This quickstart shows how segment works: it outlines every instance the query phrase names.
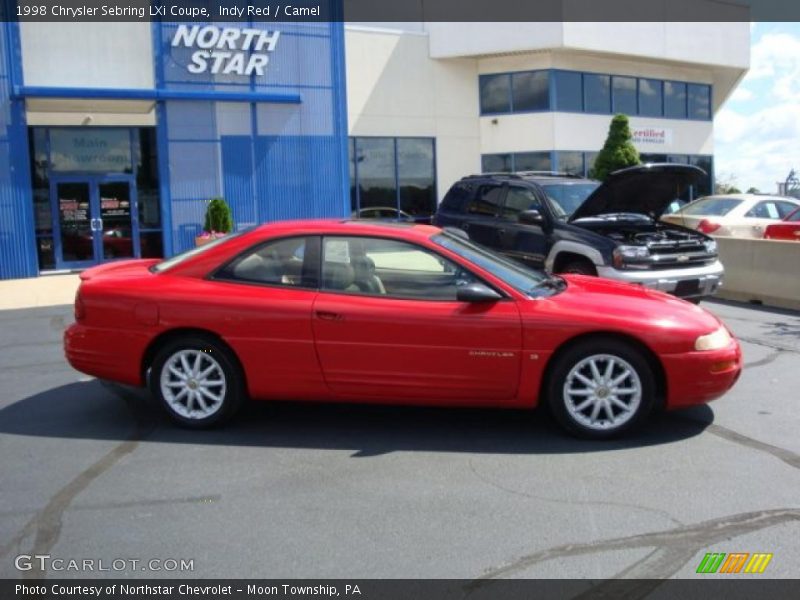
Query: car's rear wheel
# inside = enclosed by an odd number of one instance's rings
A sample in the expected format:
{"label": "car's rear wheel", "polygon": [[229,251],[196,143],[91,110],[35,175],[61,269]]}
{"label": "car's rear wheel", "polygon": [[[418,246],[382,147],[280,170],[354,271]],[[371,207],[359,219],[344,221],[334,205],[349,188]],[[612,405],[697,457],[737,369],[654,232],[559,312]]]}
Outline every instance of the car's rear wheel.
{"label": "car's rear wheel", "polygon": [[654,405],[655,387],[653,371],[645,357],[633,345],[614,339],[596,339],[576,344],[556,359],[548,380],[547,392],[549,405],[554,416],[563,427],[576,436],[594,439],[604,439],[618,436],[639,426],[647,416]]}
{"label": "car's rear wheel", "polygon": [[150,380],[151,391],[160,402],[172,420],[183,426],[191,428],[203,428],[218,424],[231,417],[243,403],[243,380],[237,361],[225,347],[211,337],[197,336],[187,336],[167,342],[157,353],[152,364]]}
{"label": "car's rear wheel", "polygon": [[559,273],[566,274],[577,274],[591,276],[597,276],[597,271],[594,265],[587,260],[572,260],[563,266],[559,271]]}

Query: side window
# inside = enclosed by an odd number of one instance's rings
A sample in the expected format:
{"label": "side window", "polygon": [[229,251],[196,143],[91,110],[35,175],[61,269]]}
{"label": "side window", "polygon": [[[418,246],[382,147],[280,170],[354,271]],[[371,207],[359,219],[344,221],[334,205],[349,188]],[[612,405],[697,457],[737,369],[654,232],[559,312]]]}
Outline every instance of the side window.
{"label": "side window", "polygon": [[467,212],[474,215],[494,217],[500,212],[503,188],[501,185],[483,185],[479,187],[477,192],[472,200],[468,205]]}
{"label": "side window", "polygon": [[400,241],[381,238],[361,237],[328,237],[323,241],[322,290],[365,295],[425,300],[456,301],[457,287],[474,283],[478,280],[467,271],[437,254],[415,245]]}
{"label": "side window", "polygon": [[538,199],[532,190],[513,186],[508,189],[502,213],[503,217],[514,221],[518,220],[519,214],[524,211],[533,209],[537,210],[541,210],[541,206]]}
{"label": "side window", "polygon": [[312,288],[316,287],[315,266],[310,264],[304,269],[304,262],[309,238],[301,237],[296,237],[269,242],[258,246],[246,252],[216,275],[217,279],[293,287],[305,287]]}
{"label": "side window", "polygon": [[776,202],[776,203],[781,220],[784,219],[794,212],[798,208],[797,205],[793,204],[789,202],[781,201]]}
{"label": "side window", "polygon": [[452,212],[461,212],[469,198],[473,188],[469,184],[457,183],[451,188],[445,196],[441,204],[441,210]]}
{"label": "side window", "polygon": [[775,220],[780,219],[780,214],[775,201],[763,201],[756,204],[745,216],[754,218],[771,219]]}

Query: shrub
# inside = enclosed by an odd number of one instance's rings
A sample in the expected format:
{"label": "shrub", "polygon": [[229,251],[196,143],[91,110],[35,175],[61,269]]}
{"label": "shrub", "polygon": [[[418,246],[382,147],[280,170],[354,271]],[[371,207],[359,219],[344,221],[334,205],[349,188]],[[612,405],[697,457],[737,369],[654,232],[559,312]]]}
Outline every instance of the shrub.
{"label": "shrub", "polygon": [[601,181],[605,180],[610,173],[620,169],[641,164],[640,156],[633,144],[628,117],[623,114],[618,114],[612,119],[606,141],[598,155],[591,171],[590,176]]}
{"label": "shrub", "polygon": [[213,198],[208,203],[205,216],[204,231],[210,234],[217,233],[227,234],[231,232],[233,228],[232,212],[230,207],[224,199],[220,198]]}

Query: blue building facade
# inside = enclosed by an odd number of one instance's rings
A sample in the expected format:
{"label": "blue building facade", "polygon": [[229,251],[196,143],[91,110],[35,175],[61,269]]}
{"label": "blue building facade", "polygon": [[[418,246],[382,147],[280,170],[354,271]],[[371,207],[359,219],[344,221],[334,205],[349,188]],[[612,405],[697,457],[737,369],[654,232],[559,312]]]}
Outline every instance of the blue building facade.
{"label": "blue building facade", "polygon": [[[132,257],[168,256],[192,247],[201,231],[207,201],[220,196],[231,204],[236,229],[282,219],[344,216],[350,213],[344,39],[342,20],[316,23],[194,23],[152,22],[153,89],[104,87],[104,81],[82,87],[26,85],[18,23],[3,22],[0,70],[0,278],[31,277],[43,272],[87,267],[104,261]],[[31,125],[26,122],[26,104],[56,102],[150,102],[155,113],[154,126]],[[331,0],[331,14],[337,14],[339,0]]]}

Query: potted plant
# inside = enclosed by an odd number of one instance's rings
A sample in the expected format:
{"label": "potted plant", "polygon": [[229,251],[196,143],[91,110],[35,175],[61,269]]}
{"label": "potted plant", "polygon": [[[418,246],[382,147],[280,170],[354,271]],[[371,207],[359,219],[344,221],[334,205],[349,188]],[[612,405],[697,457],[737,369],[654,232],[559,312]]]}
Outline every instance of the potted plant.
{"label": "potted plant", "polygon": [[208,202],[206,210],[203,233],[195,238],[196,245],[200,246],[230,233],[233,228],[232,210],[226,201],[222,198],[213,198]]}

